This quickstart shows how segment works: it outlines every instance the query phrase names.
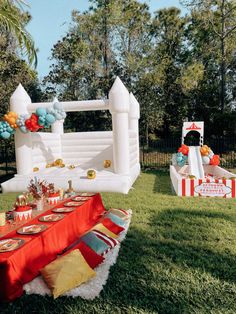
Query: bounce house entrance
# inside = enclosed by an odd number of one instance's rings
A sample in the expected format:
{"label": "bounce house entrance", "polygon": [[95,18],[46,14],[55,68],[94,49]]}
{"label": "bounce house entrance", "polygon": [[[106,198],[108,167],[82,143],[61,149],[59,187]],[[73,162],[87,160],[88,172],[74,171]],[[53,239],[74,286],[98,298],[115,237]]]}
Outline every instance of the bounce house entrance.
{"label": "bounce house entrance", "polygon": [[184,144],[190,146],[198,146],[200,142],[200,133],[196,131],[190,131],[186,136],[184,140]]}

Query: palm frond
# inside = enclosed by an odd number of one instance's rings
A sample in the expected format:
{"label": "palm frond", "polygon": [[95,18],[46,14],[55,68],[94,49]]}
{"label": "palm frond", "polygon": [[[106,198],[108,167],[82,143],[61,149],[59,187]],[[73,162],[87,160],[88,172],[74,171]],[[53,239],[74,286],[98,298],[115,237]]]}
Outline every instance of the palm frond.
{"label": "palm frond", "polygon": [[[36,50],[34,44],[34,42],[30,34],[26,31],[24,23],[20,15],[21,14],[17,14],[14,6],[10,0],[1,0],[0,9],[0,27],[13,34],[16,39],[18,43],[20,48],[24,55],[27,55],[30,64],[34,64],[35,68],[37,64],[37,57]],[[15,2],[20,3],[24,3],[24,1],[22,0],[15,0]]]}

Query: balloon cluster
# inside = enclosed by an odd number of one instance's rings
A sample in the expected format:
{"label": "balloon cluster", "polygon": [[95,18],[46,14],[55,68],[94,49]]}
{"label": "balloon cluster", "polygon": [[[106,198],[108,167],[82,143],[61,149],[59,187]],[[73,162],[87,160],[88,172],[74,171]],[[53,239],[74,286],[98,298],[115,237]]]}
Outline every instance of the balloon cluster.
{"label": "balloon cluster", "polygon": [[182,152],[178,152],[176,155],[176,159],[177,165],[181,167],[185,165],[187,161],[188,158],[186,154],[185,156]]}
{"label": "balloon cluster", "polygon": [[[210,165],[217,166],[220,164],[220,159],[219,155],[215,155],[211,149],[206,145],[202,145],[204,146],[200,147],[200,151],[202,158],[202,163],[206,165]],[[188,145],[182,144],[180,148],[178,149],[178,153],[173,155],[172,158],[172,164],[174,165],[178,165],[179,167],[183,167],[186,163],[188,159],[189,149]]]}
{"label": "balloon cluster", "polygon": [[7,121],[0,121],[0,137],[3,139],[8,139],[11,135],[15,133],[15,129],[11,127]]}
{"label": "balloon cluster", "polygon": [[202,163],[206,165],[211,165],[218,166],[220,163],[220,159],[219,155],[215,155],[211,149],[207,145],[203,145],[200,149],[200,151],[202,158]]}
{"label": "balloon cluster", "polygon": [[4,120],[9,124],[11,128],[15,128],[14,129],[18,127],[16,122],[18,117],[18,115],[14,112],[10,111],[9,113],[4,115]]}
{"label": "balloon cluster", "polygon": [[36,132],[40,129],[45,128],[49,128],[52,124],[58,120],[66,119],[66,114],[62,106],[59,102],[54,102],[52,107],[48,108],[42,108],[40,107],[36,109],[36,112],[29,115],[19,115],[12,111],[4,115],[4,121],[0,121],[0,138],[4,139],[8,139],[14,132],[17,127],[23,133]]}
{"label": "balloon cluster", "polygon": [[178,149],[178,153],[173,155],[172,158],[172,163],[173,165],[177,165],[181,167],[185,165],[188,159],[189,147],[187,145],[183,144],[182,144],[180,148]]}
{"label": "balloon cluster", "polygon": [[187,145],[183,144],[182,144],[180,148],[178,150],[179,154],[181,152],[183,155],[188,156],[189,151],[189,147]]}

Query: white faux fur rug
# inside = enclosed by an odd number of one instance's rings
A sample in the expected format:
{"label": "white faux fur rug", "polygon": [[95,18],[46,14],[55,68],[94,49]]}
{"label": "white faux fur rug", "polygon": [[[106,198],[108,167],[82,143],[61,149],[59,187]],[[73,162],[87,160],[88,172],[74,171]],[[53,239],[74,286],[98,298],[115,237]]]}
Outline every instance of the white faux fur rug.
{"label": "white faux fur rug", "polygon": [[[99,296],[99,295],[107,281],[109,274],[110,267],[115,264],[117,259],[120,247],[120,243],[117,246],[106,254],[104,262],[94,269],[96,272],[96,276],[92,279],[85,283],[67,292],[62,296],[80,297],[84,299],[91,300]],[[43,296],[47,295],[51,295],[51,293],[43,279],[42,276],[38,276],[30,282],[24,285],[23,288],[27,294],[38,294]],[[125,226],[124,225],[125,230],[120,233],[118,239],[121,243],[125,239],[130,223],[132,214],[132,210],[130,208],[128,211],[130,218],[127,222]]]}

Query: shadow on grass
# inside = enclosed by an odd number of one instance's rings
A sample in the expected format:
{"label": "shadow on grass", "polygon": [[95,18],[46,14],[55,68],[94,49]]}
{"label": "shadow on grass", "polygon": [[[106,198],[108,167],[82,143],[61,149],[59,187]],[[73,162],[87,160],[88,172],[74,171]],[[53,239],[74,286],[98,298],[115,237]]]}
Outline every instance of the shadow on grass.
{"label": "shadow on grass", "polygon": [[[236,256],[230,252],[229,245],[233,249],[235,245],[235,240],[236,232],[234,232],[236,225],[236,219],[230,215],[224,213],[207,211],[201,211],[177,209],[164,211],[153,218],[153,226],[160,230],[162,239],[157,241],[156,245],[159,253],[164,255],[180,266],[186,265],[189,267],[197,269],[203,272],[206,272],[217,279],[223,280],[236,283]],[[231,225],[230,236],[227,238],[227,228],[229,228],[228,222],[235,223]]]}
{"label": "shadow on grass", "polygon": [[149,173],[155,174],[155,181],[153,189],[153,193],[159,193],[169,195],[174,195],[171,189],[171,183],[170,179],[169,170],[167,169],[162,169],[160,170],[153,170]]}
{"label": "shadow on grass", "polygon": [[[148,230],[142,231],[137,228],[131,228],[127,239],[122,245],[118,262],[111,270],[111,274],[102,294],[105,302],[108,298],[125,309],[132,308],[149,313],[192,313],[197,309],[209,312],[211,308],[226,311],[226,309],[235,309],[234,300],[236,296],[233,286],[236,282],[236,256],[229,251],[224,243],[225,249],[220,251],[208,244],[213,241],[210,228],[199,228],[200,238],[198,233],[194,234],[193,228],[199,224],[199,219],[203,220],[207,217],[211,219],[213,227],[217,228],[214,224],[215,220],[228,221],[234,221],[229,215],[215,212],[187,211],[180,209],[176,210],[163,212],[151,218]],[[184,214],[189,217],[186,221],[182,220]],[[189,241],[186,241],[185,231],[187,231]],[[188,300],[191,294],[192,300]]]}
{"label": "shadow on grass", "polygon": [[[213,308],[221,311],[218,313],[225,313],[227,309],[235,310],[235,290],[228,285],[236,282],[236,257],[227,251],[217,252],[217,249],[209,249],[209,238],[212,230],[206,226],[199,227],[199,218],[204,225],[204,220],[209,218],[213,228],[217,228],[214,220],[231,221],[230,215],[207,211],[186,211],[182,209],[168,210],[150,217],[148,226],[145,230],[138,224],[130,228],[126,240],[122,243],[117,263],[110,270],[110,275],[100,297],[90,301],[86,301],[79,298],[61,298],[54,300],[48,297],[30,296],[25,296],[18,300],[8,307],[9,312],[1,311],[1,313],[37,313],[39,308],[41,313],[143,313],[193,313],[200,309],[199,313],[210,313]],[[196,233],[194,229],[199,228],[199,233]],[[201,239],[206,239],[199,243],[199,235]],[[186,233],[189,238],[186,242]],[[203,284],[199,284],[202,279]]]}
{"label": "shadow on grass", "polygon": [[[14,173],[9,173],[11,174],[0,175],[0,186],[1,184],[2,183],[14,177]],[[2,192],[1,185],[0,187],[0,194]]]}

